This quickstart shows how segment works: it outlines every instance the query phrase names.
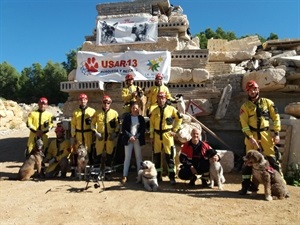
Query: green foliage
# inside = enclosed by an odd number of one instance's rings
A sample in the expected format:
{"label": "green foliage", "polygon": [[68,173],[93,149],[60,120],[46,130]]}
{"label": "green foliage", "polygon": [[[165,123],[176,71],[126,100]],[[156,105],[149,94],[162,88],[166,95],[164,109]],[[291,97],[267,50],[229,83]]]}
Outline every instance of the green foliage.
{"label": "green foliage", "polygon": [[77,48],[77,50],[70,50],[69,53],[66,54],[67,58],[67,62],[63,62],[62,64],[64,68],[67,72],[68,75],[73,69],[76,69],[77,65],[77,61],[76,56],[77,52],[81,50],[81,46],[80,48]]}
{"label": "green foliage", "polygon": [[[208,40],[213,38],[214,39],[222,39],[230,41],[233,40],[240,39],[253,35],[248,35],[242,36],[238,38],[235,34],[235,33],[230,31],[228,32],[225,31],[221,28],[219,27],[215,30],[217,31],[213,31],[211,28],[207,28],[204,32],[201,32],[198,34],[195,35],[199,38],[200,44],[200,48],[202,49],[206,49]],[[274,34],[275,33],[270,33],[270,36],[267,38],[265,38],[257,34],[254,34],[258,36],[261,42],[262,43],[263,43],[268,40],[273,40],[278,39],[278,35]]]}
{"label": "green foliage", "polygon": [[285,177],[285,181],[286,179],[287,184],[300,187],[300,163],[289,164]]}
{"label": "green foliage", "polygon": [[13,100],[17,100],[17,94],[20,89],[20,87],[18,83],[19,78],[19,74],[16,69],[6,62],[0,64],[0,96],[7,99]]}

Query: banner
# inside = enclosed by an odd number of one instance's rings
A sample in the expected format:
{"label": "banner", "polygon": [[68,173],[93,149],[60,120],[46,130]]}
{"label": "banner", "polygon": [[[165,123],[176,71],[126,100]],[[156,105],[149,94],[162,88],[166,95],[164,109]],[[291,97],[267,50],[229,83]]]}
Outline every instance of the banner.
{"label": "banner", "polygon": [[168,51],[157,51],[153,52],[145,51],[129,51],[122,53],[97,53],[91,52],[79,51],[77,54],[77,60],[76,81],[92,81],[115,82],[123,82],[125,78],[126,74],[130,73],[134,75],[134,80],[154,80],[157,73],[161,73],[164,77],[163,82],[168,83],[170,78],[171,58],[171,53]]}
{"label": "banner", "polygon": [[157,42],[158,30],[158,20],[157,16],[153,16],[149,15],[150,16],[131,17],[113,18],[105,20],[98,20],[97,25],[97,32],[96,45],[102,45],[131,43],[152,42]]}

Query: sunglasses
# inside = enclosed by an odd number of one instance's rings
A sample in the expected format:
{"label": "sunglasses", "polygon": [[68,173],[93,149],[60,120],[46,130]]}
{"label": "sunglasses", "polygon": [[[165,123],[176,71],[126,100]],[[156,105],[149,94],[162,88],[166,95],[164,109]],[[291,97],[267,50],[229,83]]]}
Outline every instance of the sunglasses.
{"label": "sunglasses", "polygon": [[103,102],[103,104],[111,105],[110,104],[112,103],[110,102]]}

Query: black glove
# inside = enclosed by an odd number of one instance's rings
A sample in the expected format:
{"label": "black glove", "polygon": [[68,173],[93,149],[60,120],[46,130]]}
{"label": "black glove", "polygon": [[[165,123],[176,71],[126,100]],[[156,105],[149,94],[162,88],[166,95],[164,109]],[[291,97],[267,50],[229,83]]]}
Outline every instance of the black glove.
{"label": "black glove", "polygon": [[90,125],[92,121],[91,117],[89,117],[85,119],[85,121],[86,125]]}
{"label": "black glove", "polygon": [[49,121],[45,121],[44,123],[44,127],[47,128],[49,125]]}

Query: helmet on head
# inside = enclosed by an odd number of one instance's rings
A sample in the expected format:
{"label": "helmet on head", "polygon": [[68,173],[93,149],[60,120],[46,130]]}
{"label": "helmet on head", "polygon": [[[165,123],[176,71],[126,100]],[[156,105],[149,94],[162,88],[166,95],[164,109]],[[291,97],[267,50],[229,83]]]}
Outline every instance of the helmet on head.
{"label": "helmet on head", "polygon": [[252,88],[259,88],[258,84],[253,80],[249,80],[246,84],[246,91],[248,91]]}
{"label": "helmet on head", "polygon": [[164,92],[159,92],[157,96],[159,98],[166,98],[166,93]]}
{"label": "helmet on head", "polygon": [[108,95],[104,95],[102,99],[102,102],[110,102],[111,104],[112,100]]}
{"label": "helmet on head", "polygon": [[158,80],[162,80],[163,79],[163,75],[159,73],[157,75],[156,73],[155,79]]}
{"label": "helmet on head", "polygon": [[65,131],[65,130],[60,122],[59,124],[58,122],[56,129],[55,128],[55,133],[59,133],[57,132],[64,133]]}
{"label": "helmet on head", "polygon": [[84,99],[88,100],[88,98],[86,94],[82,93],[81,93],[78,98],[80,100]]}
{"label": "helmet on head", "polygon": [[48,104],[48,102],[47,98],[43,97],[42,96],[39,100],[39,103]]}
{"label": "helmet on head", "polygon": [[134,78],[132,74],[127,74],[125,77],[125,81],[129,80],[133,80]]}

